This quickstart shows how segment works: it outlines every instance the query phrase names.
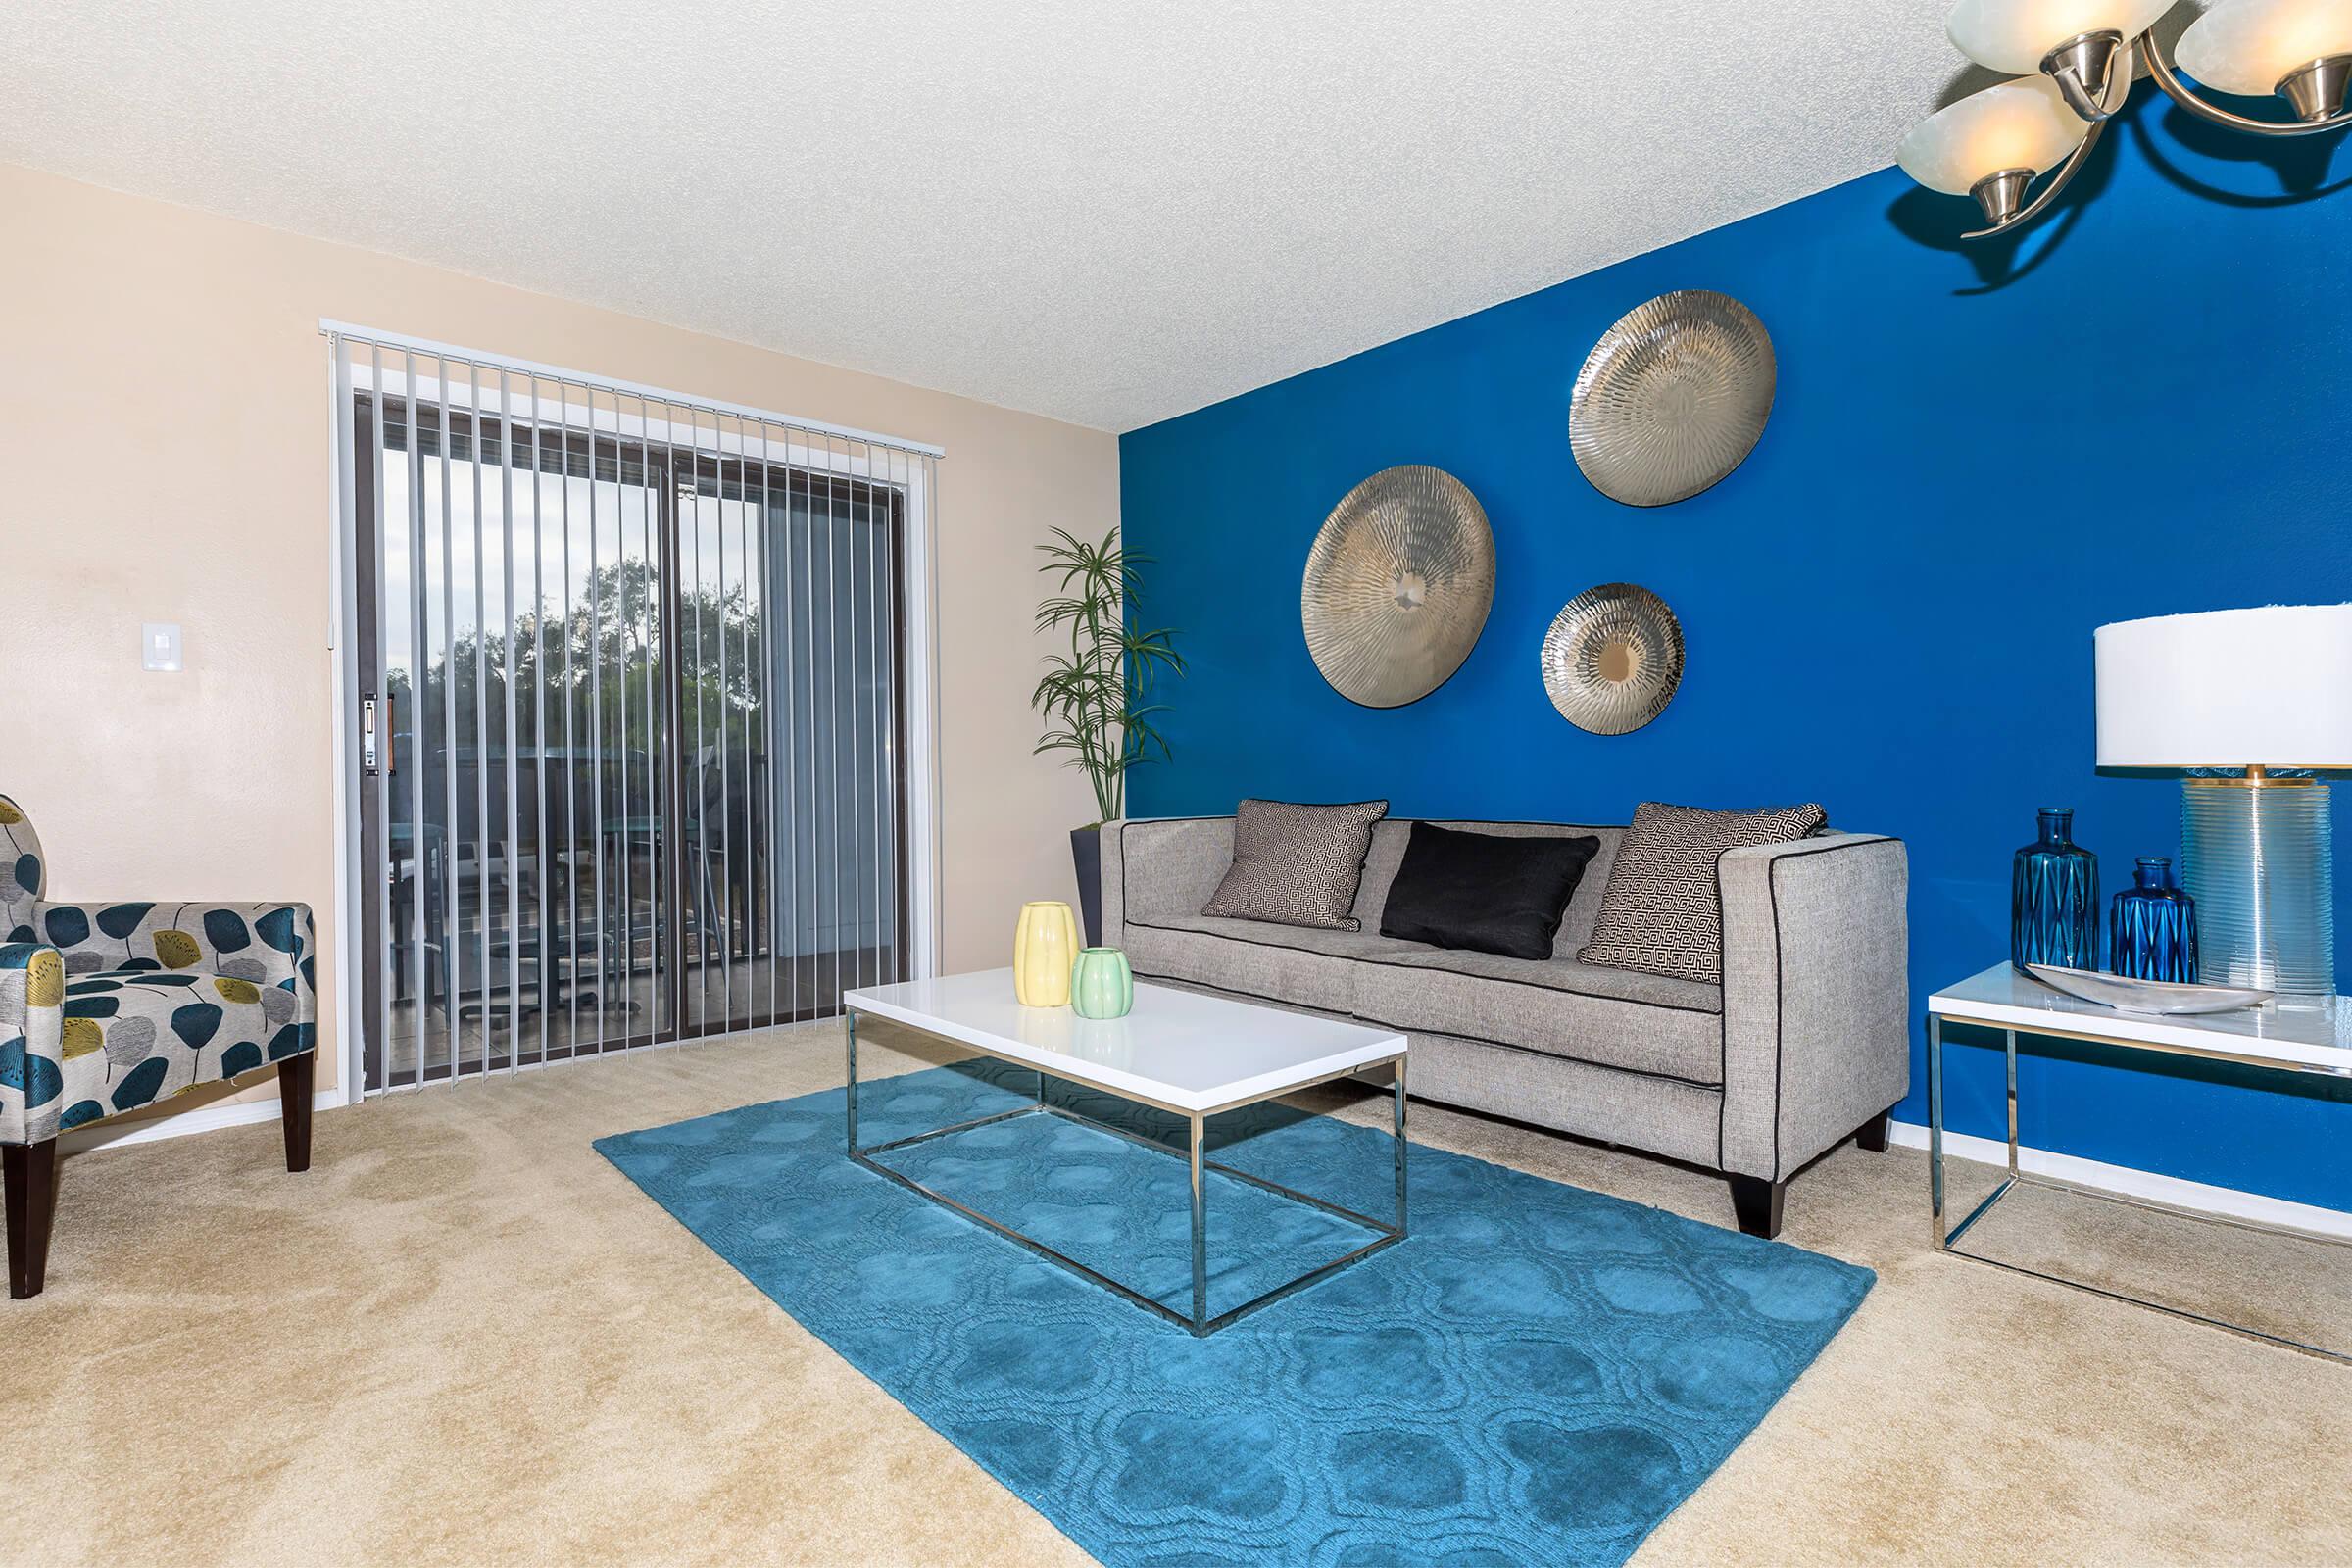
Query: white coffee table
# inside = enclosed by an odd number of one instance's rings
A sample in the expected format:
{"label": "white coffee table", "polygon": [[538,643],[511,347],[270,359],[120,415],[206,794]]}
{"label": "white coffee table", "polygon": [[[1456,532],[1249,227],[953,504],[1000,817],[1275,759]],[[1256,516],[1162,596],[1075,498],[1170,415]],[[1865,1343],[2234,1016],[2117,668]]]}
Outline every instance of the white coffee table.
{"label": "white coffee table", "polygon": [[[1138,984],[1132,1012],[1118,1020],[1084,1020],[1067,1007],[1032,1008],[1017,1004],[1010,968],[852,990],[844,996],[848,1063],[847,1134],[850,1157],[1198,1335],[1205,1335],[1401,1240],[1406,1232],[1406,1039],[1396,1033],[1168,988]],[[1049,1114],[1103,1130],[1174,1158],[1188,1155],[1045,1101],[1048,1075],[1180,1116],[1189,1122],[1192,1274],[1192,1311],[1177,1311],[879,1162],[871,1156],[1022,1115]],[[1395,1221],[1385,1222],[1203,1157],[1206,1119],[1311,1086],[1387,1067],[1394,1094]],[[856,1025],[862,1014],[878,1017],[1039,1073],[1037,1102],[880,1144],[858,1145]],[[1208,1309],[1204,1174],[1212,1171],[1319,1208],[1376,1232],[1370,1243],[1212,1318]]]}

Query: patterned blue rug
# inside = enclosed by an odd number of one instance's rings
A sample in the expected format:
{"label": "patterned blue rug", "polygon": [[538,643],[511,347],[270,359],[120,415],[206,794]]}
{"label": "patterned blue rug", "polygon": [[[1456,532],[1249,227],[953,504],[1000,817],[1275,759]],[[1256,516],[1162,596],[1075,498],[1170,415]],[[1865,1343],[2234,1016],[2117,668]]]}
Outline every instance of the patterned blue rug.
{"label": "patterned blue rug", "polygon": [[[1856,1308],[1875,1277],[1866,1269],[1447,1152],[1412,1148],[1409,1238],[1201,1341],[846,1158],[839,1089],[598,1141],[608,1158],[771,1298],[1106,1565],[1158,1568],[1253,1561],[1337,1567],[1620,1563],[1743,1440]],[[895,1167],[1157,1298],[1181,1304],[1191,1289],[1186,1171],[1180,1160],[1058,1117],[1024,1116],[884,1156]],[[1378,1216],[1392,1211],[1394,1144],[1385,1133],[1268,1105],[1214,1122],[1211,1157]],[[1212,1306],[1219,1310],[1369,1239],[1362,1229],[1228,1177],[1210,1179]],[[1034,1097],[1033,1074],[976,1061],[860,1086],[859,1137],[869,1144],[982,1115]],[[1179,1148],[1175,1120],[1055,1084],[1056,1101]]]}

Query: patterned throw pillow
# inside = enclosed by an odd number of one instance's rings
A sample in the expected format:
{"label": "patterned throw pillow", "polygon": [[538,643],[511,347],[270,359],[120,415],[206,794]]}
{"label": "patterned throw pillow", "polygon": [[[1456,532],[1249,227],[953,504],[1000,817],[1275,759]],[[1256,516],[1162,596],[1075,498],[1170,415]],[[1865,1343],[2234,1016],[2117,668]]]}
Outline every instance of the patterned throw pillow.
{"label": "patterned throw pillow", "polygon": [[1361,928],[1351,912],[1374,826],[1388,811],[1387,801],[1335,805],[1304,805],[1247,799],[1237,808],[1232,865],[1202,912],[1209,915],[1353,932]]}
{"label": "patterned throw pillow", "polygon": [[1797,841],[1824,828],[1827,814],[1818,804],[1748,811],[1714,810],[1645,802],[1639,805],[1611,869],[1594,934],[1580,956],[1584,962],[1718,984],[1722,981],[1722,918],[1717,861],[1726,850]]}

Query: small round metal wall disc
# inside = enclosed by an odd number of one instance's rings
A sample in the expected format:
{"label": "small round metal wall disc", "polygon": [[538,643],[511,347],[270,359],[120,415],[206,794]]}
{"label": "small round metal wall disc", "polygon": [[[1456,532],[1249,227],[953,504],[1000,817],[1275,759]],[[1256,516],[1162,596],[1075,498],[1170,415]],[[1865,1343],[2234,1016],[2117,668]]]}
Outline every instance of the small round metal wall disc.
{"label": "small round metal wall disc", "polygon": [[1643,726],[1659,715],[1672,700],[1684,672],[1685,645],[1675,614],[1654,593],[1633,584],[1613,583],[1592,588],[1569,602],[1556,616],[1544,640],[1541,657],[1544,686],[1559,713],[1582,729],[1600,734],[1623,734]]}

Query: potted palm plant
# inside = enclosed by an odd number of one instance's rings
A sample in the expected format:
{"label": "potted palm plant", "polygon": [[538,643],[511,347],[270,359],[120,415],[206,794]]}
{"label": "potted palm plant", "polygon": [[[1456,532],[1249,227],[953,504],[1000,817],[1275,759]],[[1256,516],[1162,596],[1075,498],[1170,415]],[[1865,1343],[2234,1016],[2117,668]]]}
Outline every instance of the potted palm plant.
{"label": "potted palm plant", "polygon": [[1048,725],[1034,753],[1065,752],[1067,765],[1085,769],[1094,793],[1098,819],[1070,833],[1086,945],[1099,946],[1101,941],[1100,826],[1122,815],[1126,771],[1154,755],[1169,757],[1168,745],[1152,720],[1167,707],[1150,699],[1161,674],[1184,675],[1185,665],[1168,628],[1137,629],[1127,616],[1141,601],[1134,569],[1150,560],[1123,552],[1115,524],[1098,544],[1090,544],[1057,527],[1054,541],[1038,547],[1047,559],[1040,570],[1054,585],[1036,612],[1036,630],[1067,632],[1069,648],[1050,654],[1031,702]]}

